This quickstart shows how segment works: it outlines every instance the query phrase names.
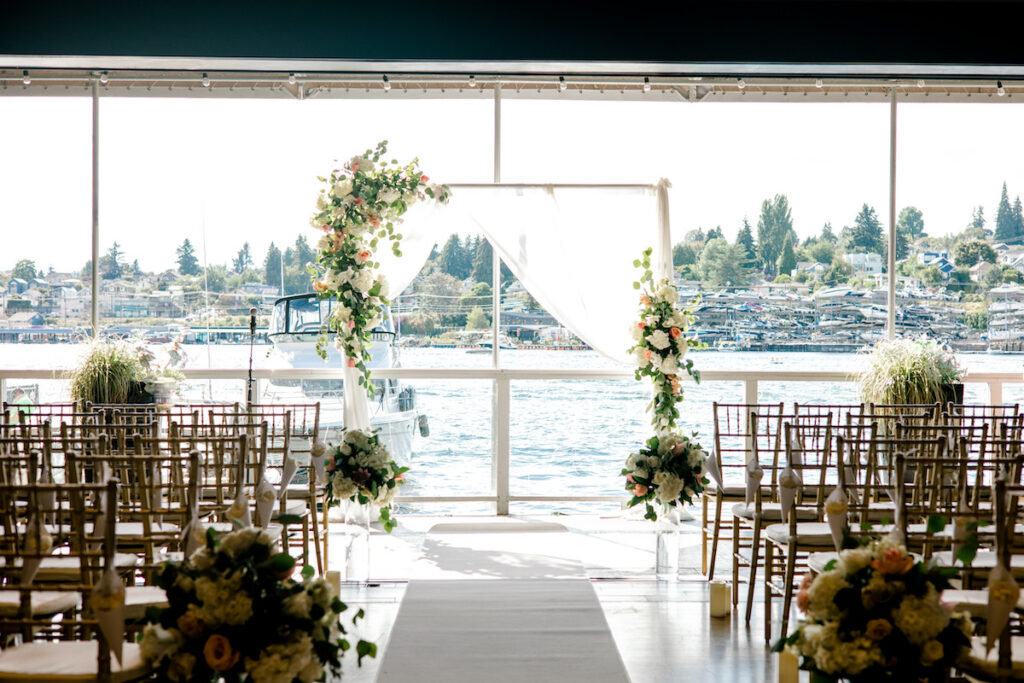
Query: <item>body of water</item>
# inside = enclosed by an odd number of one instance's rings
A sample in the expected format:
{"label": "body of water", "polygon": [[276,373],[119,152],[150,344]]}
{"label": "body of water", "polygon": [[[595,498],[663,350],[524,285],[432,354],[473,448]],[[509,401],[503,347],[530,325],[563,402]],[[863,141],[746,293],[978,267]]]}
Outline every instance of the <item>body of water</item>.
{"label": "body of water", "polygon": [[[511,491],[513,495],[625,495],[619,471],[626,456],[650,435],[649,416],[644,412],[649,398],[649,382],[622,381],[544,380],[514,381],[511,388]],[[416,437],[413,466],[405,492],[412,495],[487,495],[492,491],[491,452],[492,381],[485,380],[434,380],[408,382],[416,391],[417,407],[429,419],[430,437]],[[857,372],[862,357],[856,354],[804,353],[702,352],[692,356],[699,370],[737,370]],[[697,440],[710,450],[712,443],[712,402],[739,403],[744,399],[741,382],[706,382],[686,385],[681,421],[686,433],[697,432]],[[759,384],[760,402],[850,403],[857,402],[855,383],[763,382]],[[533,369],[597,369],[622,367],[594,352],[502,350],[502,367]],[[84,351],[82,346],[0,344],[0,369],[72,368]],[[490,368],[492,356],[459,349],[408,348],[400,350],[403,367],[453,368]],[[187,346],[188,368],[248,368],[248,347],[235,345]],[[195,398],[244,401],[244,381],[214,381],[188,383],[182,393]],[[970,372],[1022,372],[1023,356],[978,354],[959,356],[961,365]],[[38,386],[41,402],[67,400],[67,381],[11,381]],[[598,506],[561,503],[513,504],[513,512],[594,510]],[[1024,396],[1024,377],[1022,383],[1004,385],[1004,402],[1019,402]],[[967,384],[967,402],[988,402],[987,386]],[[275,361],[266,346],[256,348],[254,367],[274,367]],[[325,401],[324,414],[340,414],[340,401]],[[488,510],[486,505],[446,507],[453,511]],[[423,508],[437,513],[438,506]]]}

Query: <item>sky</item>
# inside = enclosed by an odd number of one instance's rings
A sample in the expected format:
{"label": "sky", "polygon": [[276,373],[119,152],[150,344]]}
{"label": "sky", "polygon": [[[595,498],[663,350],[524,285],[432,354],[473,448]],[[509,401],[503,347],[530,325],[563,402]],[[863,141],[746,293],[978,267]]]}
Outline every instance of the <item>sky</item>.
{"label": "sky", "polygon": [[[479,100],[209,100],[157,98],[104,98],[100,104],[100,218],[102,251],[117,241],[126,257],[148,272],[175,267],[175,247],[189,237],[201,262],[227,265],[245,241],[260,264],[269,243],[290,244],[301,231],[313,242],[318,235],[309,226],[319,182],[338,162],[388,139],[390,156],[404,162],[416,156],[435,182],[491,182],[493,169],[493,103],[486,95]],[[796,231],[802,238],[819,233],[826,220],[837,230],[851,222],[863,203],[874,206],[884,223],[888,217],[889,107],[881,103],[736,103],[535,101],[505,99],[502,111],[502,180],[506,182],[651,183],[665,177],[673,184],[669,200],[674,242],[691,228],[720,226],[731,240],[746,216],[755,228],[762,201],[780,192],[788,195]],[[0,270],[8,270],[22,257],[61,271],[80,270],[90,256],[91,103],[87,98],[2,97],[0,103],[3,142],[0,155]],[[958,231],[968,223],[974,206],[982,205],[991,224],[1004,180],[1012,198],[1024,192],[1024,105],[1000,104],[900,104],[899,109],[897,207],[915,205],[924,212],[926,232],[935,236]]]}

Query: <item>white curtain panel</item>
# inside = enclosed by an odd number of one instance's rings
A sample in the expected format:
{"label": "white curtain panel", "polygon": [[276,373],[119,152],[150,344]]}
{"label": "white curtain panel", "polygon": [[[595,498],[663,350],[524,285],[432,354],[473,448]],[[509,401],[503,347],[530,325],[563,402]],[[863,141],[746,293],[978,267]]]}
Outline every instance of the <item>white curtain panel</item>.
{"label": "white curtain panel", "polygon": [[403,236],[400,242],[401,257],[395,256],[392,250],[392,242],[386,238],[381,240],[375,253],[375,260],[379,262],[381,271],[386,277],[389,287],[390,297],[395,298],[409,286],[422,269],[428,259],[435,244],[444,244],[451,232],[449,227],[452,217],[452,213],[447,205],[438,206],[435,202],[423,202],[410,208],[403,218],[403,222],[396,226],[395,231]]}
{"label": "white curtain panel", "polygon": [[638,309],[638,295],[631,285],[641,273],[632,264],[648,246],[655,249],[653,265],[658,276],[670,262],[659,227],[659,218],[667,224],[667,182],[660,186],[484,186],[454,187],[449,205],[407,216],[402,226],[404,258],[398,259],[381,254],[379,260],[395,295],[417,275],[435,243],[442,243],[450,233],[484,233],[510,269],[532,295],[555,318],[593,348],[615,361],[630,363],[627,350],[633,343],[629,327]]}

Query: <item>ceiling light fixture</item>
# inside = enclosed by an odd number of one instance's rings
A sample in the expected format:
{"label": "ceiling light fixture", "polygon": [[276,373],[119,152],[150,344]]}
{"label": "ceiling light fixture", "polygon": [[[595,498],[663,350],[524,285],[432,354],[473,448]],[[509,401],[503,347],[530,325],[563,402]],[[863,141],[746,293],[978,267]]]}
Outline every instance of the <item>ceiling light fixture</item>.
{"label": "ceiling light fixture", "polygon": [[738,78],[737,81],[737,87],[741,90],[745,88],[746,86],[745,82],[742,78]]}
{"label": "ceiling light fixture", "polygon": [[643,86],[643,92],[648,93],[646,92],[650,92],[651,88],[650,82],[648,77],[644,77]]}
{"label": "ceiling light fixture", "polygon": [[288,83],[292,85],[296,84],[297,81],[295,73],[290,73],[288,77]]}
{"label": "ceiling light fixture", "polygon": [[388,75],[383,75],[382,80],[382,85],[385,92],[390,91],[391,87],[391,84],[387,76]]}
{"label": "ceiling light fixture", "polygon": [[469,87],[475,88],[477,86],[477,82],[474,75],[470,75],[468,81]]}
{"label": "ceiling light fixture", "polygon": [[210,87],[211,83],[210,79],[207,73],[203,72],[201,82],[203,86],[204,87]]}
{"label": "ceiling light fixture", "polygon": [[566,82],[564,76],[560,76],[559,78],[559,82],[558,87],[559,87],[559,91],[563,92],[566,91],[567,87],[568,87]]}
{"label": "ceiling light fixture", "polygon": [[100,73],[99,80],[101,84],[106,84],[108,83],[109,77],[108,72],[104,71]]}
{"label": "ceiling light fixture", "polygon": [[23,73],[23,85],[27,85],[31,84],[31,78],[30,78],[28,70],[24,70]]}
{"label": "ceiling light fixture", "polygon": [[1001,81],[997,81],[997,93],[1000,97],[1005,96],[1006,92]]}
{"label": "ceiling light fixture", "polygon": [[819,89],[823,88],[823,83],[822,79],[818,78],[820,79],[816,79],[815,83],[815,87]]}

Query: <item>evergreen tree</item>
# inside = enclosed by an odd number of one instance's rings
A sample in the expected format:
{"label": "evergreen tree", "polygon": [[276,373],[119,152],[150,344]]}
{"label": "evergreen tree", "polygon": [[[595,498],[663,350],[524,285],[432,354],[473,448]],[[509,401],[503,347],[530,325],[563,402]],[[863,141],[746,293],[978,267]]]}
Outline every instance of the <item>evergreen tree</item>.
{"label": "evergreen tree", "polygon": [[757,265],[753,262],[757,259],[757,254],[750,224],[746,217],[744,217],[742,226],[737,234],[736,244],[742,246],[747,259],[752,265]]}
{"label": "evergreen tree", "polygon": [[267,285],[278,287],[283,293],[281,275],[282,255],[279,249],[271,242],[268,248],[264,261],[264,280]]}
{"label": "evergreen tree", "polygon": [[37,274],[36,267],[34,261],[27,259],[22,259],[17,262],[11,274],[11,278],[19,278],[27,281],[35,278]]}
{"label": "evergreen tree", "polygon": [[730,245],[723,237],[708,241],[700,257],[699,270],[702,281],[713,287],[729,286],[736,287],[741,287],[747,284],[749,277],[748,269],[744,266],[743,248],[739,245]]}
{"label": "evergreen tree", "polygon": [[792,236],[788,233],[784,240],[782,250],[777,260],[776,265],[778,274],[790,275],[792,271],[796,268],[797,263],[793,245]]}
{"label": "evergreen tree", "polygon": [[851,253],[860,252],[876,253],[881,255],[885,254],[885,239],[882,226],[877,216],[875,209],[865,203],[855,219],[853,227],[844,227],[841,235],[843,244],[847,251]]}
{"label": "evergreen tree", "polygon": [[[828,242],[835,246],[838,242],[838,237],[834,233],[832,226],[830,222],[826,222],[822,229],[820,240]],[[829,263],[831,263],[830,259]]]}
{"label": "evergreen tree", "polygon": [[177,249],[177,254],[178,270],[181,275],[198,275],[202,272],[199,266],[199,262],[195,255],[194,249],[187,237],[182,244]]}
{"label": "evergreen tree", "polygon": [[974,228],[980,230],[984,229],[986,221],[984,215],[983,207],[979,205],[974,210],[972,213],[972,218],[968,227]]}
{"label": "evergreen tree", "polygon": [[771,200],[764,200],[758,222],[757,246],[766,275],[774,275],[778,257],[781,253],[786,236],[794,237],[791,212],[786,195],[777,195]]}
{"label": "evergreen tree", "polygon": [[1024,235],[1024,210],[1022,207],[1020,196],[1018,195],[1015,200],[1012,210],[1012,217],[1015,234],[1018,236]]}
{"label": "evergreen tree", "polygon": [[121,262],[123,255],[116,240],[106,254],[100,260],[100,271],[102,279],[118,279],[123,277],[123,266]]}
{"label": "evergreen tree", "polygon": [[453,234],[444,245],[438,258],[437,264],[440,270],[460,280],[466,279],[470,273],[470,265],[463,246],[457,234]]}
{"label": "evergreen tree", "polygon": [[475,283],[485,283],[491,286],[493,277],[493,250],[489,241],[485,239],[479,239],[476,243],[472,264],[471,277]]}
{"label": "evergreen tree", "polygon": [[696,263],[697,256],[690,244],[683,242],[679,242],[674,246],[672,251],[673,267],[676,268],[686,265],[692,265]]}
{"label": "evergreen tree", "polygon": [[717,239],[724,238],[724,235],[722,231],[720,226],[716,226],[715,228],[711,229],[707,232],[707,237],[705,241],[709,241],[712,239]]}
{"label": "evergreen tree", "polygon": [[1007,187],[1004,181],[995,219],[995,238],[998,240],[1008,240],[1017,236],[1015,222],[1012,209],[1008,199]]}
{"label": "evergreen tree", "polygon": [[296,238],[292,260],[290,264],[296,267],[304,273],[307,265],[316,261],[316,255],[314,250],[309,244],[305,236],[301,234]]}
{"label": "evergreen tree", "polygon": [[903,207],[899,214],[897,222],[897,232],[903,232],[909,241],[914,241],[925,235],[924,228],[923,213],[914,206]]}
{"label": "evergreen tree", "polygon": [[245,242],[242,248],[238,251],[237,255],[232,262],[232,268],[235,273],[240,274],[253,266],[253,262],[251,256],[249,243]]}

